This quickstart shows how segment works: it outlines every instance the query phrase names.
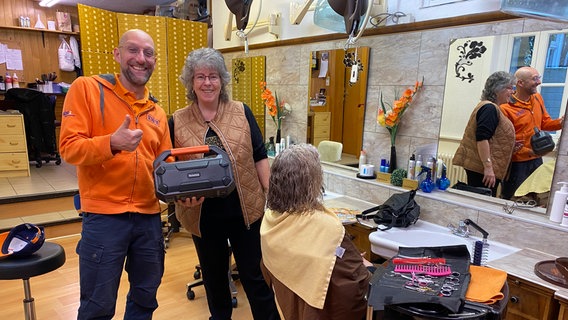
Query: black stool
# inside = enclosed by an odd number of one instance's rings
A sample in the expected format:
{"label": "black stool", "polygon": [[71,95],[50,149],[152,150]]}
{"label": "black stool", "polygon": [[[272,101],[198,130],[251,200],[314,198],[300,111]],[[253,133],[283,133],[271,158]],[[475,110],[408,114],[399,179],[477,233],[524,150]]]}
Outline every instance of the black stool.
{"label": "black stool", "polygon": [[34,300],[31,293],[29,278],[47,273],[57,269],[63,265],[66,259],[64,250],[62,246],[55,243],[45,242],[40,249],[30,256],[20,257],[15,256],[5,258],[0,261],[0,280],[6,280],[23,279],[25,297],[23,301],[24,305],[25,320],[36,320]]}

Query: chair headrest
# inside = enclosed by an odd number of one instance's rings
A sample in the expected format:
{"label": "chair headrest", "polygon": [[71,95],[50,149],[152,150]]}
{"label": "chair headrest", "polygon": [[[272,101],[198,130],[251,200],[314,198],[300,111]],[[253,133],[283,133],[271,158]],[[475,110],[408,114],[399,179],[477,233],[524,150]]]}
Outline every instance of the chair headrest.
{"label": "chair headrest", "polygon": [[0,243],[1,247],[0,254],[0,258],[12,255],[13,256],[24,256],[32,254],[41,248],[45,240],[44,228],[30,223],[25,223],[17,226],[6,232],[0,234]]}

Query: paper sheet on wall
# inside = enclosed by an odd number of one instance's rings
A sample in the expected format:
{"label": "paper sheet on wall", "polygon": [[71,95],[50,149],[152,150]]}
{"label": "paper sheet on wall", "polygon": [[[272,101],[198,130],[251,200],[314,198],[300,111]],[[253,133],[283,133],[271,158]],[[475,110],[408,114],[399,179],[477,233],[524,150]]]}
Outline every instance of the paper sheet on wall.
{"label": "paper sheet on wall", "polygon": [[22,57],[21,50],[17,49],[7,49],[6,54],[6,68],[9,70],[23,70],[23,62]]}
{"label": "paper sheet on wall", "polygon": [[320,63],[320,67],[319,78],[325,78],[327,74],[328,68],[328,60],[324,60],[322,59]]}
{"label": "paper sheet on wall", "polygon": [[0,64],[5,63],[6,63],[6,52],[8,48],[7,44],[0,43]]}

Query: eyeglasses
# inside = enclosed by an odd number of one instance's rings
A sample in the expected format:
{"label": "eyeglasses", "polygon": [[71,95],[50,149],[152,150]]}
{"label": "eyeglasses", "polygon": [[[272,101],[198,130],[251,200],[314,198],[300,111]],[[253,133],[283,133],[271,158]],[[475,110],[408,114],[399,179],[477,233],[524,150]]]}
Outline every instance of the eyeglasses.
{"label": "eyeglasses", "polygon": [[220,79],[219,75],[215,74],[212,74],[208,76],[200,74],[195,76],[194,75],[194,80],[199,83],[202,83],[206,81],[207,78],[211,83],[216,83],[220,81]]}
{"label": "eyeglasses", "polygon": [[155,58],[155,52],[153,49],[149,48],[141,48],[134,46],[126,46],[128,47],[124,47],[129,54],[132,55],[138,55],[141,50],[145,58]]}

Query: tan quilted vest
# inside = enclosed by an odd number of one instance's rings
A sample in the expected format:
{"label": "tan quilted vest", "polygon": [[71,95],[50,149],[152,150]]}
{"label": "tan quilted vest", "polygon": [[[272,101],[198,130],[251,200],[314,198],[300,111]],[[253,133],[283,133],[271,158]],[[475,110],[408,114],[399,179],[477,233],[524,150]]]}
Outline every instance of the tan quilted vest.
{"label": "tan quilted vest", "polygon": [[478,173],[483,174],[484,170],[483,163],[478,154],[476,136],[476,116],[479,109],[484,105],[488,103],[493,104],[498,111],[499,122],[493,136],[489,141],[491,159],[494,172],[497,179],[503,180],[507,173],[511,158],[515,141],[515,132],[514,127],[510,120],[502,114],[499,107],[490,101],[481,101],[476,107],[472,113],[464,132],[462,140],[453,158],[453,164]]}
{"label": "tan quilted vest", "polygon": [[[173,114],[174,122],[175,148],[203,145],[208,128],[215,131],[230,159],[236,186],[239,196],[244,219],[247,226],[261,218],[264,212],[265,198],[254,163],[250,129],[244,111],[244,105],[240,102],[231,101],[227,103],[220,103],[215,118],[209,122],[205,122],[197,105],[193,104],[177,111]],[[176,204],[176,216],[185,228],[193,234],[200,236],[199,224],[201,212],[201,205],[189,208]],[[180,160],[194,159],[203,157],[203,153],[183,156]]]}

